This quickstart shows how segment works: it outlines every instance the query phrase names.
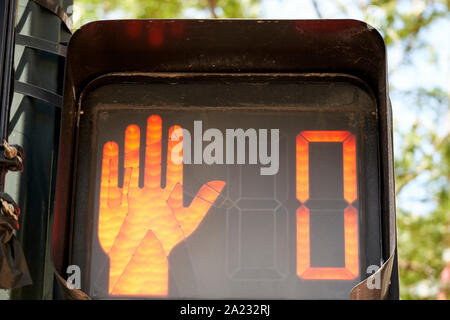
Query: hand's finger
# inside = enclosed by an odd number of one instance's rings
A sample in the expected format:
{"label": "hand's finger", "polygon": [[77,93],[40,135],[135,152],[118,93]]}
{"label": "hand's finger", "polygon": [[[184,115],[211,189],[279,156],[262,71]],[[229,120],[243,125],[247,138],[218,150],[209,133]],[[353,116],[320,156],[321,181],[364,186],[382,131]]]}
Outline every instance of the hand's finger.
{"label": "hand's finger", "polygon": [[168,200],[168,204],[171,208],[178,222],[186,237],[187,237],[196,229],[215,201],[225,186],[225,182],[217,180],[215,181],[211,181],[201,187],[201,188],[193,200],[188,208],[184,208],[182,202],[182,194],[183,192],[181,184],[176,185]]}
{"label": "hand's finger", "polygon": [[144,183],[145,187],[156,188],[161,188],[161,157],[162,155],[161,150],[162,128],[162,121],[160,116],[156,115],[151,115],[147,120],[146,142],[145,161],[145,170]]}
{"label": "hand's finger", "polygon": [[168,260],[162,244],[151,230],[149,230],[137,248],[132,258],[112,290],[111,295],[132,295],[136,296],[140,295],[151,296],[167,296],[168,292]]}
{"label": "hand's finger", "polygon": [[110,249],[119,230],[125,214],[127,210],[123,210],[123,202],[121,205],[122,195],[122,191],[118,186],[118,145],[114,142],[107,142],[104,146],[103,150],[102,169],[100,188],[100,198],[99,219],[98,232],[100,244],[105,252],[109,252]]}
{"label": "hand's finger", "polygon": [[111,141],[106,143],[103,148],[102,169],[101,177],[100,190],[100,206],[105,207],[119,205],[120,203],[120,190],[116,187],[118,187],[118,159],[119,155],[118,146],[116,142]]}
{"label": "hand's finger", "polygon": [[183,155],[183,141],[182,128],[177,125],[171,127],[169,131],[168,146],[167,161],[166,186],[165,190],[168,192],[171,192],[177,183],[183,185],[183,165],[182,161]]}
{"label": "hand's finger", "polygon": [[140,128],[136,125],[129,125],[126,129],[125,133],[124,162],[125,172],[127,168],[132,168],[130,180],[129,185],[130,188],[137,188],[139,183],[139,166],[140,132]]}

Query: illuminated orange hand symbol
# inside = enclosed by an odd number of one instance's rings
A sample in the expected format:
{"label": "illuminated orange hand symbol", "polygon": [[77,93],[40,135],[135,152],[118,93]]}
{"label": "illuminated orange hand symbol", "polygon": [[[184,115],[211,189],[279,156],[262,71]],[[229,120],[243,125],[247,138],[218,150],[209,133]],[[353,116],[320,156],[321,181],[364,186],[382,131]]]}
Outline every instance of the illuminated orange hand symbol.
{"label": "illuminated orange hand symbol", "polygon": [[[118,188],[118,159],[119,149],[116,142],[106,142],[103,151],[98,234],[101,246],[110,258],[109,293],[113,295],[167,296],[168,292],[168,256],[173,248],[191,234],[198,226],[226,184],[222,181],[211,181],[202,186],[188,208],[182,205],[183,191],[183,164],[171,159],[173,150],[182,140],[182,133],[175,139],[169,139],[168,146],[166,184],[165,188],[161,188],[161,152],[162,122],[160,116],[152,115],[147,120],[144,186],[139,188],[139,172],[140,128],[135,125],[129,125],[125,131],[124,179],[123,188]],[[179,126],[172,126],[169,131],[169,138],[174,133],[183,132]],[[182,147],[179,156],[182,157]]]}

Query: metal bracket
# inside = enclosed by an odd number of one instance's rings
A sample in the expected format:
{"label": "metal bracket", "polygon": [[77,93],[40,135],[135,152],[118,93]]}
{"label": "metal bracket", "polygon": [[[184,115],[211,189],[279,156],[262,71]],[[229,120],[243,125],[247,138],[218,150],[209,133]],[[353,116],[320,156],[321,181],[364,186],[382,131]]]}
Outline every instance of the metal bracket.
{"label": "metal bracket", "polygon": [[20,45],[39,50],[47,52],[64,57],[66,58],[67,46],[59,43],[39,38],[20,34],[17,34],[15,41],[16,45]]}
{"label": "metal bracket", "polygon": [[69,31],[72,33],[73,29],[73,24],[71,19],[61,6],[60,7],[57,3],[52,0],[31,0],[33,1],[42,7],[50,11],[54,14],[59,17]]}
{"label": "metal bracket", "polygon": [[16,80],[14,84],[14,91],[21,94],[38,99],[53,105],[61,109],[63,99],[60,95],[37,86],[19,81]]}
{"label": "metal bracket", "polygon": [[[3,145],[0,145],[0,167],[5,168],[9,171],[23,171],[24,165],[23,167],[24,152],[22,147],[18,145],[9,145],[6,148],[4,143]],[[16,154],[12,157],[8,155],[8,151],[12,149],[15,149]]]}
{"label": "metal bracket", "polygon": [[8,193],[0,192],[0,212],[5,215],[13,217],[16,222],[18,221],[18,217],[20,216],[20,208],[17,204]]}

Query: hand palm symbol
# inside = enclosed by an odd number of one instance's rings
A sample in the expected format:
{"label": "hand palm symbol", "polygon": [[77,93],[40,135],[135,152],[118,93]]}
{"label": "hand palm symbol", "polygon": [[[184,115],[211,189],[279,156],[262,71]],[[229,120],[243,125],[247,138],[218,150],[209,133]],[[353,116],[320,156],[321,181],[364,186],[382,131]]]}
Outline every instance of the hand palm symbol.
{"label": "hand palm symbol", "polygon": [[[165,188],[161,188],[161,152],[162,122],[159,116],[151,115],[147,122],[144,184],[143,188],[139,188],[139,165],[140,131],[137,125],[129,125],[125,131],[124,181],[122,189],[118,187],[118,146],[116,142],[106,142],[103,151],[98,233],[101,246],[110,258],[109,293],[113,295],[137,295],[164,296],[168,294],[168,256],[175,245],[182,241],[194,231],[207,213],[225,185],[224,181],[211,181],[202,186],[188,208],[182,206],[183,191],[183,163],[178,164],[171,160],[172,150],[183,140],[180,134],[177,140],[169,139]],[[169,137],[181,131],[179,125],[169,129]]]}

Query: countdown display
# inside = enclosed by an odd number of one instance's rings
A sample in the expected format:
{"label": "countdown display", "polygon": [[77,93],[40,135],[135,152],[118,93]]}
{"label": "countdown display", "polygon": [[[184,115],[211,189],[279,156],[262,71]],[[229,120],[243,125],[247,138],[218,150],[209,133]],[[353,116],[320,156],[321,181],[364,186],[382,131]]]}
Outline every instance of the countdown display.
{"label": "countdown display", "polygon": [[[296,138],[296,183],[297,198],[303,205],[297,209],[297,274],[304,279],[335,279],[350,280],[355,278],[359,273],[358,232],[358,217],[357,209],[351,205],[357,198],[357,171],[356,142],[354,134],[348,131],[302,131]],[[310,259],[310,238],[310,211],[305,204],[309,198],[309,190],[310,180],[309,175],[310,161],[309,142],[321,142],[326,143],[337,142],[342,143],[342,162],[343,166],[342,171],[338,174],[342,173],[343,195],[344,200],[350,205],[344,211],[344,251],[345,267],[337,268],[311,268]],[[314,167],[314,162],[312,162],[310,167]],[[335,179],[330,179],[330,182]]]}
{"label": "countdown display", "polygon": [[75,190],[74,231],[72,261],[82,267],[84,289],[91,297],[99,299],[130,298],[194,298],[347,299],[352,287],[368,277],[367,266],[381,263],[379,195],[365,190],[378,190],[376,176],[378,171],[376,105],[369,90],[361,82],[346,76],[313,77],[303,75],[253,76],[181,76],[176,79],[143,75],[105,78],[90,86],[82,100],[83,115],[80,123],[77,183]]}

